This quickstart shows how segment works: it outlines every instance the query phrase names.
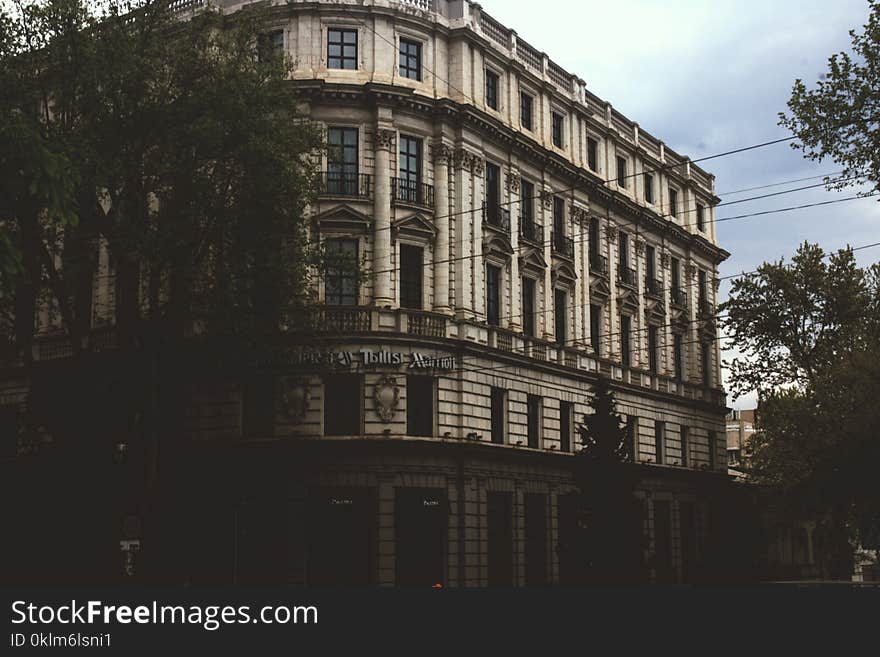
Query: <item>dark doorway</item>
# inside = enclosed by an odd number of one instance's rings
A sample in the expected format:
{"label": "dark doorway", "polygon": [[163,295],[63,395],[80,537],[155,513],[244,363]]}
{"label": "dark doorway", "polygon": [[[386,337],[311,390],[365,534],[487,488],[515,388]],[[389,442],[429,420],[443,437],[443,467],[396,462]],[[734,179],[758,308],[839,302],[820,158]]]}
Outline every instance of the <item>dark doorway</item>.
{"label": "dark doorway", "polygon": [[488,579],[489,586],[509,587],[513,585],[513,542],[512,519],[512,497],[511,493],[495,492],[490,492],[487,497],[488,549]]}
{"label": "dark doorway", "polygon": [[403,587],[430,587],[436,584],[445,584],[448,511],[448,504],[445,492],[439,489],[397,489],[396,498],[395,528],[396,542],[396,569],[397,585]]}
{"label": "dark doorway", "polygon": [[288,531],[285,503],[266,499],[255,499],[240,504],[236,510],[235,521],[236,534],[234,583],[241,585],[277,585],[286,583],[288,571]]}
{"label": "dark doorway", "polygon": [[547,531],[546,496],[541,494],[526,494],[525,499],[525,528],[526,568],[526,586],[545,586],[547,582]]}
{"label": "dark doorway", "polygon": [[579,495],[558,495],[558,543],[557,547],[559,563],[559,581],[562,586],[578,586],[584,584],[584,557],[581,551],[582,533],[578,528],[578,517]]}
{"label": "dark doorway", "polygon": [[654,530],[656,574],[656,582],[666,584],[673,583],[674,577],[672,560],[671,527],[670,501],[654,501]]}
{"label": "dark doorway", "polygon": [[361,587],[371,585],[374,581],[374,554],[376,506],[375,493],[370,489],[316,489],[310,491],[308,508],[306,577],[308,586],[319,587]]}
{"label": "dark doorway", "polygon": [[683,583],[690,583],[694,582],[696,572],[697,548],[697,538],[695,516],[695,507],[693,502],[680,502],[679,506],[681,541],[682,579]]}

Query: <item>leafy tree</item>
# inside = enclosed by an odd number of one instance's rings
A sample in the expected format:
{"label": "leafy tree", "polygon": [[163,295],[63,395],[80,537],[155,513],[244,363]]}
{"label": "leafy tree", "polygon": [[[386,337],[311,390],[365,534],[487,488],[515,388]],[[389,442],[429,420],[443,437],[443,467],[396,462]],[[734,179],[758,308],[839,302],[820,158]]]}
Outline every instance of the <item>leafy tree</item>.
{"label": "leafy tree", "polygon": [[592,413],[584,416],[582,423],[577,429],[583,448],[576,457],[576,479],[580,492],[579,526],[574,552],[582,562],[581,583],[596,585],[634,584],[644,580],[643,557],[642,506],[634,496],[637,477],[631,465],[634,456],[630,453],[630,436],[624,423],[616,411],[614,399],[607,379],[599,377],[591,401]]}
{"label": "leafy tree", "polygon": [[852,534],[870,535],[880,513],[880,502],[876,493],[876,465],[880,456],[880,411],[876,403],[880,381],[880,266],[859,268],[850,249],[826,255],[820,247],[804,243],[790,262],[765,263],[753,274],[734,280],[729,300],[722,305],[725,329],[743,356],[732,361],[730,383],[734,397],[756,390],[759,395],[759,430],[751,440],[753,477],[783,493],[777,499],[790,510],[825,515],[834,528],[848,527]]}
{"label": "leafy tree", "polygon": [[829,182],[829,188],[834,189],[870,183],[875,190],[880,190],[880,97],[877,90],[880,85],[880,5],[874,0],[869,0],[870,14],[861,34],[851,29],[852,54],[841,52],[831,56],[828,63],[828,72],[822,75],[815,88],[809,90],[801,79],[796,80],[788,106],[791,114],[779,113],[780,125],[788,127],[801,142],[794,147],[801,148],[809,159],[819,161],[830,158],[844,168],[838,182]]}
{"label": "leafy tree", "polygon": [[[185,341],[193,334],[220,341],[225,354],[237,354],[247,347],[269,345],[287,329],[304,324],[311,302],[309,276],[321,259],[309,245],[305,207],[310,201],[320,134],[300,112],[289,76],[291,62],[265,49],[266,8],[249,9],[227,16],[209,9],[186,19],[173,11],[168,1],[25,0],[10,11],[0,8],[0,180],[0,330],[16,347],[28,370],[30,423],[52,436],[56,469],[45,477],[54,492],[69,482],[70,495],[49,505],[69,504],[71,519],[118,487],[98,467],[110,463],[111,446],[122,438],[130,443],[131,474],[146,472],[147,487],[183,468],[178,454],[192,347]],[[94,353],[94,285],[104,246],[114,281],[112,322],[117,339],[113,357]],[[53,307],[74,357],[62,363],[31,363],[36,309]],[[75,566],[58,570],[73,575]]]}

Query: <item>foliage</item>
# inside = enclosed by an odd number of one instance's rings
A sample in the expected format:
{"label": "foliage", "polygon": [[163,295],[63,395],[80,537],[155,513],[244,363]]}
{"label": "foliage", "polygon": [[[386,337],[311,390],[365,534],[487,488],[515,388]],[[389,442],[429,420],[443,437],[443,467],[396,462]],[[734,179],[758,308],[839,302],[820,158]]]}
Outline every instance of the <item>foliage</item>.
{"label": "foliage", "polygon": [[779,123],[792,131],[801,142],[794,147],[802,149],[808,159],[819,161],[830,158],[844,168],[839,182],[830,181],[828,188],[836,189],[870,182],[875,190],[880,190],[880,95],[877,91],[880,84],[880,5],[874,0],[869,0],[870,13],[863,32],[850,31],[853,54],[842,52],[830,56],[827,71],[814,89],[809,90],[801,79],[796,80],[788,106],[791,114],[779,113]]}
{"label": "foliage", "polygon": [[591,402],[592,414],[584,415],[583,422],[577,429],[583,448],[580,454],[582,458],[603,463],[621,463],[632,459],[628,451],[626,426],[616,411],[614,398],[607,379],[600,377],[597,382]]}
{"label": "foliage", "polygon": [[880,515],[880,502],[876,493],[876,468],[880,458],[880,408],[876,403],[880,385],[880,265],[865,269],[857,266],[851,249],[827,255],[816,245],[803,244],[790,263],[764,263],[756,273],[734,280],[729,300],[721,306],[726,331],[744,356],[732,361],[730,384],[735,397],[756,389],[759,393],[758,430],[751,440],[753,475],[757,481],[774,486],[781,494],[778,500],[798,510],[827,513],[854,529],[868,528]]}
{"label": "foliage", "polygon": [[[0,221],[12,226],[11,252],[20,267],[4,267],[4,280],[14,283],[19,314],[31,318],[39,289],[48,287],[75,347],[87,343],[92,311],[92,280],[98,265],[98,242],[107,244],[116,277],[116,322],[122,327],[139,317],[164,320],[179,330],[195,314],[213,334],[259,336],[299,320],[308,301],[309,252],[304,211],[313,187],[314,151],[322,144],[318,133],[299,113],[288,75],[291,62],[258,49],[267,16],[258,9],[230,17],[206,10],[187,20],[177,17],[163,0],[133,4],[110,0],[98,7],[83,0],[44,0],[22,4],[17,13],[0,17],[0,173],[11,191],[0,204]],[[32,322],[19,321],[19,342],[27,342]]]}

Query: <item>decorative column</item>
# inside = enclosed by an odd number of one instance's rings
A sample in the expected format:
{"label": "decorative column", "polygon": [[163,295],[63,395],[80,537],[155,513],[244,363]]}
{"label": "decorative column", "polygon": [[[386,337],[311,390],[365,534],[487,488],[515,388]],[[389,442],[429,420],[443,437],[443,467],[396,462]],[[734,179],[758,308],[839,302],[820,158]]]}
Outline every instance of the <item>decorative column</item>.
{"label": "decorative column", "polygon": [[650,358],[648,346],[648,326],[645,314],[645,302],[644,298],[646,265],[645,260],[645,241],[636,232],[634,236],[635,250],[635,259],[637,302],[638,310],[634,319],[633,328],[636,337],[632,342],[635,348],[632,361],[634,365],[645,369],[649,368]]}
{"label": "decorative column", "polygon": [[711,381],[713,387],[723,388],[722,370],[720,330],[720,324],[717,318],[718,297],[721,281],[718,275],[717,269],[713,269],[714,276],[713,276],[711,292],[710,292],[713,305],[712,307],[715,314],[713,320],[715,328],[713,332],[714,339],[713,346],[714,363],[712,372]]}
{"label": "decorative column", "polygon": [[541,246],[542,255],[548,264],[544,272],[544,302],[542,315],[543,319],[543,339],[555,343],[555,294],[554,281],[552,275],[552,268],[549,263],[552,263],[552,254],[550,240],[552,221],[553,196],[549,187],[543,189],[540,194],[541,208],[540,222],[544,229],[544,240]]}
{"label": "decorative column", "polygon": [[462,149],[455,151],[454,164],[455,188],[454,204],[455,228],[455,314],[458,319],[471,319],[473,315],[471,267],[473,221],[471,215],[471,162],[473,155]]}
{"label": "decorative column", "polygon": [[671,305],[671,277],[669,273],[670,259],[668,248],[664,246],[660,253],[659,270],[659,279],[662,287],[664,315],[667,319],[663,331],[664,336],[661,361],[659,363],[659,370],[671,377],[675,376],[674,344],[671,320],[672,316]]}
{"label": "decorative column", "polygon": [[434,263],[433,267],[434,281],[434,300],[433,307],[434,311],[447,314],[451,312],[449,301],[449,266],[450,254],[449,231],[449,165],[453,152],[451,148],[441,143],[437,143],[433,149],[434,163],[434,175],[435,191],[434,195],[435,225],[437,232],[434,247]]}
{"label": "decorative column", "polygon": [[607,349],[602,354],[607,359],[620,361],[622,353],[621,346],[620,323],[618,313],[617,269],[618,263],[618,251],[616,247],[618,234],[617,225],[608,217],[606,221],[607,252],[609,284],[611,291],[608,307],[609,317],[607,329],[604,333],[607,337]]}
{"label": "decorative column", "polygon": [[482,225],[485,179],[484,161],[479,156],[473,156],[471,162],[472,177],[471,218],[473,228],[472,239],[472,289],[473,309],[478,318],[485,319],[486,315],[485,290],[485,261],[483,251],[483,234]]}
{"label": "decorative column", "polygon": [[389,306],[393,304],[393,298],[391,290],[391,220],[390,154],[396,140],[396,134],[394,130],[378,128],[375,134],[375,162],[374,166],[375,178],[374,207],[373,271],[375,275],[373,300],[376,306]]}
{"label": "decorative column", "polygon": [[510,296],[508,328],[513,331],[520,331],[523,325],[521,297],[521,284],[519,266],[519,209],[520,180],[519,172],[509,167],[506,173],[505,184],[510,220],[510,231],[509,236],[513,253],[510,259],[509,271],[510,279],[509,292]]}
{"label": "decorative column", "polygon": [[684,285],[688,302],[688,326],[686,342],[690,342],[687,346],[689,373],[685,378],[695,382],[700,380],[699,373],[701,358],[700,326],[697,319],[699,300],[697,283],[695,279],[697,275],[697,268],[688,257],[685,267],[685,278]]}

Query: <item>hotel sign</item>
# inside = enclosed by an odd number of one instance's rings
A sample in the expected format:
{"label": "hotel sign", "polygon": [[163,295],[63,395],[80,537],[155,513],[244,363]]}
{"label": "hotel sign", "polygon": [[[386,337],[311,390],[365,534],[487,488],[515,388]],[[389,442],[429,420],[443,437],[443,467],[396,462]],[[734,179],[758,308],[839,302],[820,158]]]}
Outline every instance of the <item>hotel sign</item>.
{"label": "hotel sign", "polygon": [[455,356],[449,355],[434,355],[417,352],[407,353],[384,350],[376,350],[365,349],[357,351],[301,352],[289,354],[287,364],[294,366],[350,367],[357,364],[367,367],[395,367],[404,366],[408,369],[438,369],[451,370],[456,368]]}

